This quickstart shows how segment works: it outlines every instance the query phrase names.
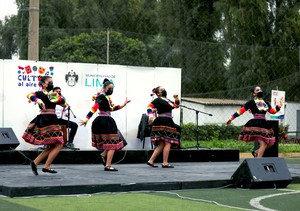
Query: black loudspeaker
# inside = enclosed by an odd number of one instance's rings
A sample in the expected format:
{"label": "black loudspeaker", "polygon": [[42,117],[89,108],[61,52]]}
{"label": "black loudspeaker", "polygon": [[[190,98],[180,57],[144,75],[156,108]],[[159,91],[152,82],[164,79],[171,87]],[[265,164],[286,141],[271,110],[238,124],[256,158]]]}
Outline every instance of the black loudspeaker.
{"label": "black loudspeaker", "polygon": [[[279,129],[279,125],[277,120],[267,120],[268,124],[270,124],[274,132],[275,140],[275,142],[273,146],[265,150],[263,157],[278,157],[278,141]],[[259,148],[259,144],[258,142],[254,142],[254,150],[257,150]]]}
{"label": "black loudspeaker", "polygon": [[12,129],[13,128],[0,128],[0,150],[8,150],[15,149],[19,144],[19,142],[15,134]]}
{"label": "black loudspeaker", "polygon": [[233,183],[236,187],[243,188],[285,188],[292,180],[291,175],[283,158],[279,158],[273,157],[275,158],[251,158],[245,159],[234,173],[231,178]]}

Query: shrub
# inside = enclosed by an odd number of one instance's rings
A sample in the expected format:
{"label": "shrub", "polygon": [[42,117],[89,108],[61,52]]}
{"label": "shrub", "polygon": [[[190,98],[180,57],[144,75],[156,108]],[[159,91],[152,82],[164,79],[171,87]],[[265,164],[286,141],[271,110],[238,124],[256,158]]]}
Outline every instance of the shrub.
{"label": "shrub", "polygon": [[[243,126],[235,126],[231,125],[227,126],[223,125],[202,125],[198,126],[198,138],[200,147],[209,148],[239,149],[241,153],[242,152],[250,152],[253,150],[254,144],[253,142],[248,143],[241,141],[237,140],[239,134]],[[280,126],[279,131],[279,153],[300,152],[300,139],[296,138],[292,138],[288,139],[285,135],[287,132],[288,126]],[[196,126],[192,122],[187,124],[181,124],[182,129],[181,140],[181,147],[186,148],[195,147],[197,138],[196,136],[197,132]]]}
{"label": "shrub", "polygon": [[[241,130],[241,126],[234,126],[230,125],[230,126],[211,124],[213,125],[202,125],[198,126],[198,140],[206,141],[210,141],[214,139],[224,140],[233,139],[237,139],[238,136]],[[197,140],[197,129],[196,125],[192,123],[187,123],[189,124],[183,124],[181,125],[182,129],[181,139],[185,141],[188,141]]]}

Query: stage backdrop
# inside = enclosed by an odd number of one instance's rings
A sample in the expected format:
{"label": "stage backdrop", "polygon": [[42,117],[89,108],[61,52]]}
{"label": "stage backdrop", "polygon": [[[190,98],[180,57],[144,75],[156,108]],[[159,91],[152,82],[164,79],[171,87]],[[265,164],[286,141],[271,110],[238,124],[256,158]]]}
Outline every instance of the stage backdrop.
{"label": "stage backdrop", "polygon": [[[107,78],[115,84],[114,92],[111,98],[115,105],[122,104],[126,98],[132,100],[127,106],[120,110],[112,113],[120,131],[128,142],[126,149],[142,149],[142,142],[137,138],[138,127],[142,114],[146,112],[146,108],[153,98],[150,95],[153,88],[157,86],[161,86],[165,87],[168,93],[168,98],[173,99],[173,94],[181,94],[181,69],[175,68],[163,68],[139,67],[115,65],[75,63],[65,63],[18,60],[0,60],[0,110],[0,127],[5,128],[12,128],[18,138],[20,144],[17,149],[26,150],[34,149],[38,147],[27,143],[22,139],[22,135],[28,124],[35,116],[39,114],[39,107],[34,103],[28,103],[27,94],[38,90],[38,76],[51,75],[54,81],[54,86],[59,86],[62,90],[62,95],[66,98],[71,110],[71,121],[78,122],[85,117],[93,105],[92,96],[99,92],[102,86],[103,79]],[[89,121],[86,127],[80,125],[74,140],[75,146],[83,150],[95,150],[91,145],[91,124],[97,115],[97,111]],[[175,123],[179,124],[180,116],[180,109],[174,109],[173,114]],[[149,140],[146,142],[146,148],[150,148]]]}

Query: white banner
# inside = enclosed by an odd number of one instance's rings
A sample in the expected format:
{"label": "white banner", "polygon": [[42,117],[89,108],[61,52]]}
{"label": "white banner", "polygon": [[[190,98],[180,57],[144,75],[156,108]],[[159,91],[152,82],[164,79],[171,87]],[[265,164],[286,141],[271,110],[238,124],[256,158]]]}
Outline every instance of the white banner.
{"label": "white banner", "polygon": [[[0,91],[0,121],[1,127],[11,127],[17,136],[20,143],[18,149],[30,149],[38,147],[27,143],[22,139],[22,135],[28,124],[39,112],[38,106],[33,103],[28,103],[27,94],[38,90],[38,76],[49,75],[53,77],[54,85],[60,87],[64,96],[71,107],[71,113],[70,120],[77,123],[86,116],[93,105],[92,96],[101,90],[103,79],[107,78],[113,82],[115,86],[113,95],[110,97],[115,105],[122,104],[126,98],[132,100],[127,106],[120,110],[112,113],[112,116],[115,120],[119,129],[128,143],[126,149],[138,149],[142,148],[142,143],[137,137],[138,126],[143,113],[146,113],[146,107],[152,101],[150,95],[153,88],[161,85],[167,89],[169,99],[173,99],[172,94],[181,94],[181,69],[173,68],[135,67],[128,66],[96,64],[74,63],[42,62],[20,60],[0,60],[0,74],[1,78]],[[97,111],[89,121],[86,127],[79,126],[73,143],[76,148],[94,150],[91,146],[91,125],[98,112]],[[180,109],[175,109],[173,113],[174,121],[179,125],[180,113]],[[149,148],[150,144],[145,147]]]}
{"label": "white banner", "polygon": [[285,117],[285,91],[272,90],[271,95],[271,106],[274,107],[280,104],[280,101],[282,101],[282,107],[281,107],[280,111],[275,114],[271,114],[270,117],[272,119],[284,119]]}

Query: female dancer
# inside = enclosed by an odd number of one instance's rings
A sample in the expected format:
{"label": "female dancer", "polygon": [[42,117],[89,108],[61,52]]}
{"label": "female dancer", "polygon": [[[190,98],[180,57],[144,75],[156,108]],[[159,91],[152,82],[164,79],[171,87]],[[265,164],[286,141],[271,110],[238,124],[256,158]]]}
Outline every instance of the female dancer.
{"label": "female dancer", "polygon": [[252,152],[254,157],[262,157],[266,149],[272,147],[275,142],[274,132],[272,128],[268,123],[265,118],[266,111],[272,114],[274,114],[279,111],[282,106],[282,98],[279,104],[273,109],[269,103],[269,102],[264,101],[262,97],[263,93],[262,89],[258,86],[254,87],[254,89],[251,89],[253,99],[249,101],[241,107],[238,111],[233,114],[227,122],[226,125],[230,125],[233,120],[244,113],[245,111],[250,110],[254,117],[254,118],[248,121],[243,127],[242,131],[237,139],[242,141],[251,142],[258,141],[260,146],[258,150]]}
{"label": "female dancer", "polygon": [[63,147],[64,142],[63,137],[60,126],[59,126],[55,110],[56,105],[59,104],[65,107],[65,101],[63,97],[52,91],[53,87],[53,81],[51,76],[43,76],[38,84],[42,87],[42,91],[33,92],[27,95],[27,98],[31,101],[36,102],[39,106],[41,110],[39,115],[31,121],[24,133],[22,137],[25,141],[31,144],[36,145],[45,145],[48,147],[33,160],[30,164],[32,170],[35,175],[38,175],[37,165],[45,159],[46,161],[42,170],[43,172],[54,173],[58,172],[51,168],[51,165],[53,161]]}
{"label": "female dancer", "polygon": [[99,94],[95,99],[95,103],[89,112],[84,120],[80,121],[80,125],[86,125],[88,121],[99,108],[99,116],[95,118],[95,119],[92,123],[92,146],[98,149],[102,149],[105,150],[101,153],[102,161],[103,165],[105,166],[104,171],[119,171],[111,166],[112,161],[115,150],[119,150],[123,148],[123,143],[118,133],[118,129],[114,119],[111,116],[111,112],[118,110],[122,108],[128,104],[131,101],[126,99],[124,103],[120,105],[115,106],[110,99],[110,95],[112,95],[114,86],[112,82],[107,79],[104,79],[103,84],[102,90]]}
{"label": "female dancer", "polygon": [[[166,98],[167,96],[167,92],[163,87],[159,86],[160,87],[155,88],[155,93],[158,97],[152,101],[147,107],[147,111],[149,118],[149,124],[152,124],[151,140],[156,147],[152,155],[146,164],[152,167],[159,167],[154,165],[154,161],[161,152],[163,152],[163,161],[162,168],[174,168],[174,166],[169,164],[168,159],[170,150],[172,145],[178,146],[179,144],[180,133],[172,119],[172,113],[171,113],[174,108],[179,108],[179,100],[178,95],[173,95],[175,102],[173,102]],[[153,122],[153,110],[156,109],[158,116]]]}

